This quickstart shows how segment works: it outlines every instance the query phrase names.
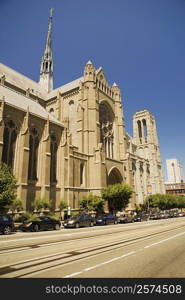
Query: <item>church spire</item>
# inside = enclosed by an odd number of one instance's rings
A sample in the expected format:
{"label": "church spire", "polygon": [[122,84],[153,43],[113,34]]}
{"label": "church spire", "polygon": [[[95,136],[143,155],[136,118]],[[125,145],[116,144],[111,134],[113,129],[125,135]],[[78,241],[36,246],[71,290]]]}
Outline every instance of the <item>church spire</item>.
{"label": "church spire", "polygon": [[41,62],[40,74],[40,78],[39,82],[42,87],[48,92],[50,92],[53,88],[53,67],[52,48],[52,22],[53,14],[53,10],[51,7],[50,12],[49,22],[47,38],[45,50]]}

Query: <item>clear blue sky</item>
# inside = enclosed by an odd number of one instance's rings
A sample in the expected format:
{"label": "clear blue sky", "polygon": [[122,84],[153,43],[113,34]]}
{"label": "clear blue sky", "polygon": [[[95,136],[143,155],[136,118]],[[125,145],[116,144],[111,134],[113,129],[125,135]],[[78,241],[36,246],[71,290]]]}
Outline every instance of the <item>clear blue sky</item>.
{"label": "clear blue sky", "polygon": [[137,110],[148,109],[153,113],[156,119],[164,168],[166,158],[177,158],[182,162],[185,170],[185,54],[185,0],[58,0],[0,0],[0,56],[1,62],[37,81],[39,76],[40,60],[44,50],[47,32],[49,9],[54,7],[53,34],[53,49],[55,69],[55,88],[82,75],[85,63],[90,59],[96,67],[103,66],[109,84],[116,82],[122,90],[126,128],[129,134],[132,134],[132,116]]}

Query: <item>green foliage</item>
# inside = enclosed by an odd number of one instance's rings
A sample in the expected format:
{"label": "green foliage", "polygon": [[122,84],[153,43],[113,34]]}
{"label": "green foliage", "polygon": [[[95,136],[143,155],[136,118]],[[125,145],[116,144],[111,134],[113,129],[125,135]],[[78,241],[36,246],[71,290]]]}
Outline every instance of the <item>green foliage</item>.
{"label": "green foliage", "polygon": [[43,209],[49,209],[51,206],[51,201],[47,199],[42,198],[38,198],[36,199],[35,199],[32,206],[35,210],[40,211]]}
{"label": "green foliage", "polygon": [[109,210],[112,211],[120,211],[125,208],[128,204],[130,199],[133,192],[133,188],[130,186],[126,184],[113,184],[115,185],[110,185],[103,189],[102,192],[102,198],[108,201]]}
{"label": "green foliage", "polygon": [[11,170],[6,164],[2,164],[0,167],[0,212],[4,212],[8,210],[13,201],[16,197],[16,184],[17,182]]}
{"label": "green foliage", "polygon": [[62,211],[68,207],[68,205],[66,201],[65,200],[61,200],[59,203],[58,207],[60,210],[61,211]]}
{"label": "green foliage", "polygon": [[14,199],[11,205],[10,206],[10,210],[13,212],[17,211],[15,210],[19,211],[23,209],[23,204],[22,200],[18,199]]}
{"label": "green foliage", "polygon": [[185,206],[185,197],[181,197],[171,194],[152,194],[154,195],[147,196],[144,202],[145,208],[158,208],[161,210],[176,208],[184,208]]}
{"label": "green foliage", "polygon": [[135,204],[135,211],[137,212],[141,212],[143,210],[142,205],[138,204]]}
{"label": "green foliage", "polygon": [[95,211],[97,215],[99,215],[103,213],[104,211],[105,200],[99,196],[95,195],[94,194],[94,198],[92,203],[92,207],[93,211]]}
{"label": "green foliage", "polygon": [[14,222],[21,222],[21,223],[25,221],[31,220],[34,216],[29,212],[25,212],[20,215],[20,216],[12,218],[14,219]]}
{"label": "green foliage", "polygon": [[96,211],[97,214],[102,213],[104,209],[104,200],[100,197],[99,196],[92,194],[94,193],[89,193],[86,197],[85,195],[81,201],[80,199],[80,207],[82,210],[89,211]]}

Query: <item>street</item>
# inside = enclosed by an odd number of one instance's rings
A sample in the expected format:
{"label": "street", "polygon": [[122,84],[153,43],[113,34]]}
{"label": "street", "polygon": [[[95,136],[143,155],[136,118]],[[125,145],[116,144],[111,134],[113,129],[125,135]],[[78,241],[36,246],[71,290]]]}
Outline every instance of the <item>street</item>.
{"label": "street", "polygon": [[155,278],[168,277],[174,277],[185,278],[185,217],[167,219],[144,222],[90,227],[75,229],[66,229],[62,228],[56,231],[32,232],[19,232],[6,236],[0,235],[0,278],[6,278],[93,278],[101,277],[102,278],[138,278],[151,277]]}

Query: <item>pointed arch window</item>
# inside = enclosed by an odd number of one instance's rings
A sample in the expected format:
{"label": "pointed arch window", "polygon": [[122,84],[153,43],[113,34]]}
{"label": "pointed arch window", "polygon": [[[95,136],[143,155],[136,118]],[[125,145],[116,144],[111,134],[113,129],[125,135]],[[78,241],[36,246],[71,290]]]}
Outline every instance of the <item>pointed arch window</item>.
{"label": "pointed arch window", "polygon": [[84,185],[85,183],[85,168],[84,163],[80,163],[80,185]]}
{"label": "pointed arch window", "polygon": [[28,175],[28,180],[37,180],[37,172],[38,154],[39,140],[39,136],[37,131],[34,127],[30,132],[29,143],[29,158]]}
{"label": "pointed arch window", "polygon": [[13,170],[14,165],[15,151],[17,135],[16,127],[13,121],[11,120],[5,124],[3,139],[3,147],[2,158],[2,162],[6,164],[12,168]]}
{"label": "pointed arch window", "polygon": [[137,121],[138,129],[138,133],[140,144],[142,143],[142,135],[141,122],[140,120]]}
{"label": "pointed arch window", "polygon": [[53,135],[51,136],[50,151],[51,155],[50,168],[50,183],[56,183],[57,181],[56,171],[57,169],[57,151],[58,147],[57,144],[57,140],[55,136]]}
{"label": "pointed arch window", "polygon": [[100,105],[100,117],[101,135],[101,143],[103,143],[106,155],[106,157],[111,158],[111,159],[114,158],[114,134],[113,127],[114,119],[114,115],[110,107],[104,103],[103,103],[101,104]]}

